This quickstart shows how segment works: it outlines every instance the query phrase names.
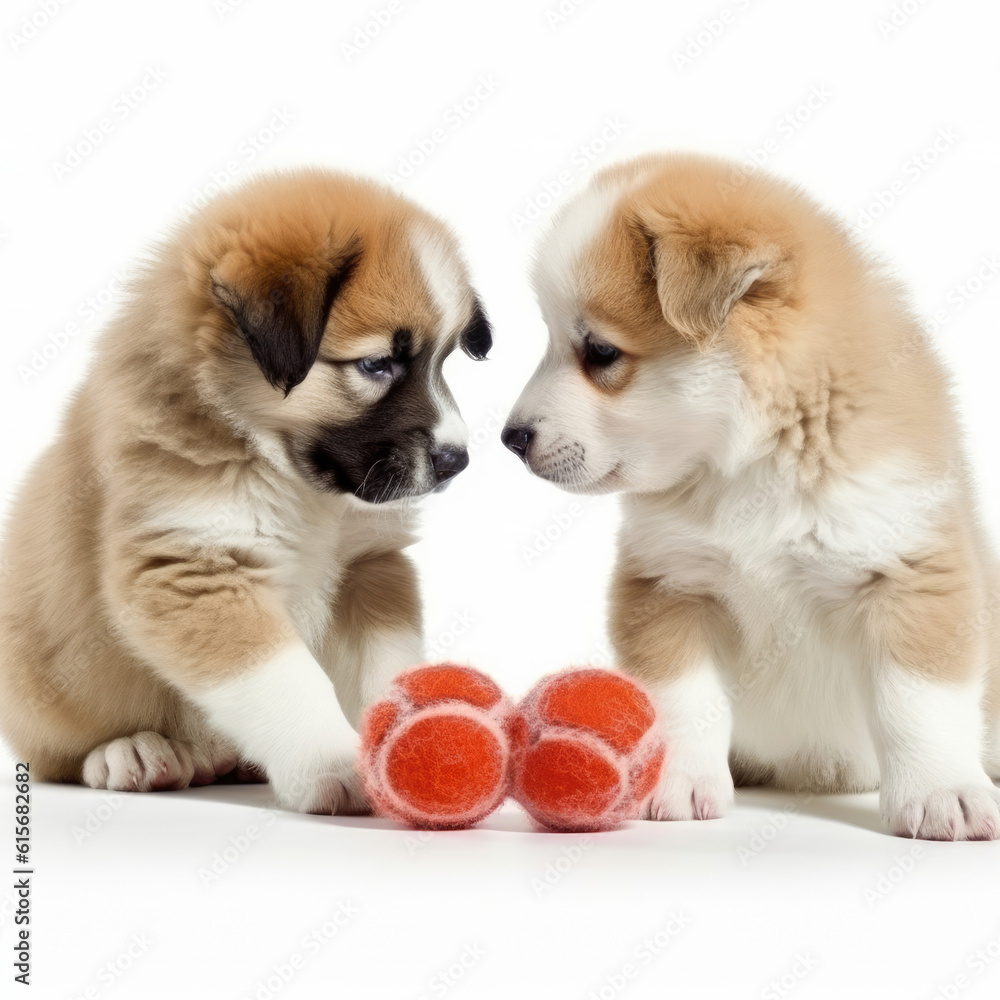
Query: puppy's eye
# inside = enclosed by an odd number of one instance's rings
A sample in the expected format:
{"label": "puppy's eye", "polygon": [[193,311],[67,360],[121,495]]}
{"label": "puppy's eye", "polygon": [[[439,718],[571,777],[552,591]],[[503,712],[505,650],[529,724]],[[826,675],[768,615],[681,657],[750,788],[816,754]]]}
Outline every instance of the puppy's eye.
{"label": "puppy's eye", "polygon": [[393,360],[391,356],[372,356],[363,359],[357,362],[357,367],[362,373],[371,377],[380,378],[392,375],[392,370]]}
{"label": "puppy's eye", "polygon": [[585,359],[588,364],[595,367],[606,367],[614,363],[623,354],[620,350],[609,343],[592,338],[588,338],[585,345]]}

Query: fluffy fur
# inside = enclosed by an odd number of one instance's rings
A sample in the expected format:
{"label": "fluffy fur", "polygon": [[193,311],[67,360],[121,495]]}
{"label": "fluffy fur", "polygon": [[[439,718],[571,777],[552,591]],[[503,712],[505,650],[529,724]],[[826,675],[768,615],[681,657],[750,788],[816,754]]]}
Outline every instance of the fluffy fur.
{"label": "fluffy fur", "polygon": [[734,780],[829,792],[880,789],[884,821],[896,834],[943,839],[996,838],[1000,832],[1000,796],[990,778],[1000,776],[1000,668],[996,622],[1000,599],[996,561],[978,521],[946,374],[901,288],[841,224],[796,187],[730,163],[693,156],[653,156],[606,170],[559,214],[539,250],[533,281],[550,334],[548,351],[513,411],[503,437],[534,472],[571,491],[625,494],[609,626],[622,666],[652,686],[671,745],[671,762],[647,808],[650,819],[718,817],[732,802]]}
{"label": "fluffy fur", "polygon": [[98,357],[66,415],[60,435],[28,476],[8,522],[0,613],[0,729],[36,777],[128,790],[182,787],[229,773],[241,759],[264,770],[284,806],[323,813],[364,809],[354,772],[355,722],[398,670],[421,657],[421,614],[414,569],[401,550],[413,540],[410,499],[438,487],[466,465],[465,430],[440,371],[443,360],[457,345],[479,358],[490,348],[490,332],[451,234],[441,223],[382,186],[320,169],[262,177],[218,199],[162,245],[133,284],[123,312],[98,341]]}

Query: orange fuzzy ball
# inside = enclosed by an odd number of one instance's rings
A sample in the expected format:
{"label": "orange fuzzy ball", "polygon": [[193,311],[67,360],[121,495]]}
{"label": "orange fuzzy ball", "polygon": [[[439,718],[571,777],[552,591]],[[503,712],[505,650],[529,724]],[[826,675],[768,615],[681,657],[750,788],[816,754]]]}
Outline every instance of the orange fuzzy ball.
{"label": "orange fuzzy ball", "polygon": [[596,668],[570,669],[543,679],[526,695],[517,708],[518,720],[512,730],[515,752],[513,795],[540,827],[561,831],[594,831],[611,829],[638,815],[640,803],[654,790],[665,760],[666,746],[656,724],[656,711],[642,684],[618,671]]}
{"label": "orange fuzzy ball", "polygon": [[369,707],[362,722],[360,768],[367,792],[376,813],[410,826],[428,829],[463,829],[480,821],[499,806],[508,792],[510,760],[509,728],[513,715],[512,703],[489,677],[469,667],[446,663],[413,668],[396,676],[386,697]]}

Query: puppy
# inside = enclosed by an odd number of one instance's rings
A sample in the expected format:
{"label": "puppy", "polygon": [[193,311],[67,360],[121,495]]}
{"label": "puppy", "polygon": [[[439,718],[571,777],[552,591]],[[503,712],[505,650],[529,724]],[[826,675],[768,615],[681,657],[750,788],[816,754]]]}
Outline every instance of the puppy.
{"label": "puppy", "polygon": [[411,499],[441,486],[467,465],[466,430],[442,374],[442,362],[457,346],[479,359],[490,349],[491,331],[451,234],[443,224],[384,187],[344,174],[309,170],[263,177],[221,197],[164,243],[133,284],[128,304],[99,341],[98,357],[67,414],[59,437],[30,474],[8,522],[0,619],[0,726],[11,747],[37,778],[119,790],[153,790],[208,783],[242,765],[263,769],[283,807],[334,814],[364,810],[353,767],[358,717],[396,672],[421,656],[421,613],[414,568],[401,550],[413,541]]}
{"label": "puppy", "polygon": [[734,781],[827,793],[879,789],[883,820],[895,834],[936,839],[996,839],[1000,823],[995,777],[1000,776],[1000,666],[996,622],[1000,599],[996,561],[978,523],[947,376],[901,289],[839,223],[794,186],[732,164],[694,156],[657,156],[608,169],[558,214],[537,255],[533,281],[550,336],[548,351],[510,416],[502,440],[537,474],[573,493],[623,493],[623,516],[610,601],[610,632],[623,668],[651,684],[658,699],[670,748],[670,763],[646,810],[652,820],[719,817],[732,802]]}

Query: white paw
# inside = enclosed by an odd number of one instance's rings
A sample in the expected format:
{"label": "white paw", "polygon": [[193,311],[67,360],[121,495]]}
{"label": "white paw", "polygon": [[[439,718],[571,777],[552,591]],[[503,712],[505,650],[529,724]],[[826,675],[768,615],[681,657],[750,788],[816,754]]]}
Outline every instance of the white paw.
{"label": "white paw", "polygon": [[726,814],[734,799],[734,787],[731,774],[726,764],[712,768],[701,768],[695,769],[674,765],[668,760],[665,771],[657,788],[642,806],[641,818],[660,821],[671,820],[702,820],[718,818]]}
{"label": "white paw", "polygon": [[350,815],[367,814],[372,810],[365,796],[352,758],[344,758],[309,774],[283,778],[272,776],[271,781],[278,804],[283,807],[297,812],[331,815]]}
{"label": "white paw", "polygon": [[933,840],[994,840],[1000,838],[1000,791],[989,782],[972,781],[950,787],[930,787],[922,790],[885,788],[881,796],[882,817],[893,834],[905,837]]}
{"label": "white paw", "polygon": [[119,791],[148,791],[181,789],[193,784],[204,784],[215,780],[216,772],[210,753],[204,748],[188,743],[167,738],[154,732],[140,732],[127,737],[122,737],[96,747],[85,758],[82,769],[82,782],[90,787]]}

